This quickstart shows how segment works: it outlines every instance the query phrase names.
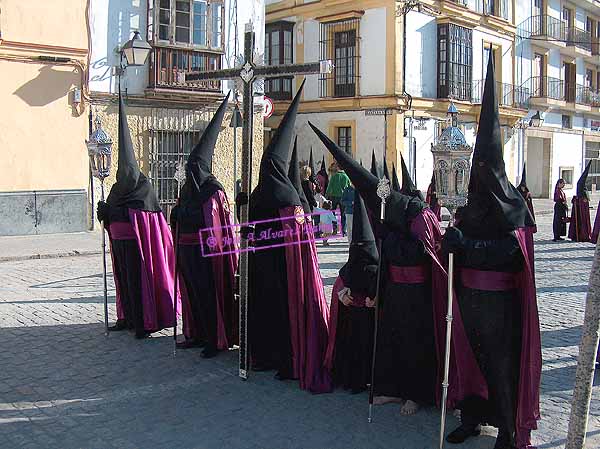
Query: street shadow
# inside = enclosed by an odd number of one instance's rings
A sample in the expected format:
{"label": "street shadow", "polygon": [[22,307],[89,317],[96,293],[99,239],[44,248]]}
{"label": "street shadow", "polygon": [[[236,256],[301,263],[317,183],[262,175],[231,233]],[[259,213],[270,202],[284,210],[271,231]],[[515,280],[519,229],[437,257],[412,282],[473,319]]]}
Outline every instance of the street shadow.
{"label": "street shadow", "polygon": [[55,67],[48,65],[44,65],[38,69],[38,75],[34,78],[28,81],[17,89],[14,94],[30,106],[35,107],[42,107],[65,97],[78,80],[78,75],[72,67]]}
{"label": "street shadow", "polygon": [[[47,299],[33,300],[11,301],[2,301],[2,304],[11,304],[15,305],[22,304],[100,304],[104,302],[104,296],[89,296],[87,297],[77,297],[62,299],[57,299],[51,300]],[[108,299],[108,304],[114,304],[116,301],[116,297],[109,294]]]}
{"label": "street shadow", "polygon": [[[543,449],[554,448],[564,447],[567,441],[566,439],[562,439],[547,443],[535,446],[539,449]],[[594,430],[596,431],[591,431],[586,433],[586,439],[588,439],[593,436],[598,435],[600,434],[600,430]]]}
{"label": "street shadow", "polygon": [[593,252],[595,249],[595,247],[568,247],[566,248],[562,248],[540,249],[536,249],[535,252],[536,254],[549,253],[553,253],[574,252],[589,251]]}
{"label": "street shadow", "polygon": [[322,270],[327,269],[339,269],[346,263],[344,262],[320,262],[318,267]]}
{"label": "street shadow", "polygon": [[337,278],[337,276],[332,276],[334,277],[324,277],[322,278],[324,287],[325,286],[330,286],[334,285]]}
{"label": "street shadow", "polygon": [[[31,285],[29,288],[55,288],[74,287],[97,286],[97,280],[103,278],[103,274],[101,273],[96,274],[65,279],[61,280],[38,284]],[[70,284],[74,281],[81,281],[83,280],[89,280],[95,282],[88,284],[84,285],[76,284],[77,285]],[[107,275],[108,279],[112,279],[112,274],[110,271]]]}
{"label": "street shadow", "polygon": [[574,382],[577,365],[573,363],[573,365],[564,366],[543,371],[540,391],[542,395],[554,392],[558,392],[569,391],[573,389]]}
{"label": "street shadow", "polygon": [[576,326],[564,329],[556,329],[544,331],[541,332],[542,348],[553,348],[574,346],[579,344],[582,332],[582,325]]}

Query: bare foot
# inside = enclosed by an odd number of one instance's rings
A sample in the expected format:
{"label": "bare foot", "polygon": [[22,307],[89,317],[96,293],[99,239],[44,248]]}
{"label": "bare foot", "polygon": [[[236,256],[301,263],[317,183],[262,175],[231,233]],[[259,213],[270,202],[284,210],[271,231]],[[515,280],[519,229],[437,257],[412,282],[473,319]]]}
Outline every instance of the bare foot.
{"label": "bare foot", "polygon": [[419,405],[417,403],[410,400],[407,400],[405,404],[401,407],[400,413],[403,415],[411,415],[415,414],[418,410],[419,409]]}
{"label": "bare foot", "polygon": [[383,396],[375,396],[373,400],[374,405],[383,405],[389,403],[402,403],[405,401],[402,399],[397,397]]}

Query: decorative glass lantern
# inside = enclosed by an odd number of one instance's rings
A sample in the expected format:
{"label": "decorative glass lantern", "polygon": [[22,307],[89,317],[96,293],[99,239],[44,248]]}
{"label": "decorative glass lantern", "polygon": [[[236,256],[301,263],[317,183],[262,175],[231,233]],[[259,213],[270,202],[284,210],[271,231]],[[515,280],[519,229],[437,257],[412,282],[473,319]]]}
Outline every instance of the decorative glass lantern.
{"label": "decorative glass lantern", "polygon": [[143,66],[147,60],[148,56],[152,49],[152,46],[141,38],[139,31],[134,31],[134,36],[124,44],[121,50],[126,59],[128,66]]}
{"label": "decorative glass lantern", "polygon": [[470,161],[473,150],[466,142],[464,135],[458,127],[457,116],[458,112],[455,106],[452,102],[447,110],[451,120],[451,124],[442,133],[436,145],[431,148],[434,161],[434,169],[436,184],[436,192],[439,202],[453,213],[457,208],[466,205],[470,173]]}
{"label": "decorative glass lantern", "polygon": [[112,154],[112,141],[105,131],[102,129],[101,122],[98,115],[95,120],[95,130],[90,137],[86,144],[88,151],[92,175],[102,181],[110,174]]}

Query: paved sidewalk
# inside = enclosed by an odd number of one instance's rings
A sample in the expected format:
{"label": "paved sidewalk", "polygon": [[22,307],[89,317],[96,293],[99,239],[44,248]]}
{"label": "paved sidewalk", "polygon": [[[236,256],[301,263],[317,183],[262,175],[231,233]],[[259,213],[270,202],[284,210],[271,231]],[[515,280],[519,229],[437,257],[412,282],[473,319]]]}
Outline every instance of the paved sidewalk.
{"label": "paved sidewalk", "polygon": [[34,259],[65,257],[83,255],[95,255],[101,253],[101,235],[100,231],[87,232],[56,234],[17,236],[6,236],[0,237],[0,262]]}

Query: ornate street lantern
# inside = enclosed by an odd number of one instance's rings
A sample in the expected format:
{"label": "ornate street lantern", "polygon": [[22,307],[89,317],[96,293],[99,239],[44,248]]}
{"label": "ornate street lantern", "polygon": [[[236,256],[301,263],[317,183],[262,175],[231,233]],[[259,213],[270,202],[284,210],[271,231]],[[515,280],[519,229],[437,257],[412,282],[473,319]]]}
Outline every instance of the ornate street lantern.
{"label": "ornate street lantern", "polygon": [[111,167],[112,155],[112,141],[105,131],[102,129],[101,122],[98,115],[95,120],[95,130],[86,142],[92,175],[103,182],[105,178],[109,176]]}
{"label": "ornate street lantern", "polygon": [[139,31],[134,31],[134,36],[130,40],[125,43],[121,49],[121,51],[125,58],[128,66],[143,66],[145,63],[152,48],[150,44],[141,38]]}
{"label": "ornate street lantern", "polygon": [[466,205],[470,173],[470,161],[473,150],[466,142],[464,135],[458,127],[457,116],[458,112],[455,106],[452,102],[447,110],[451,120],[451,124],[442,133],[436,145],[431,148],[434,161],[434,169],[436,184],[436,193],[439,202],[453,214],[457,208]]}

